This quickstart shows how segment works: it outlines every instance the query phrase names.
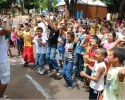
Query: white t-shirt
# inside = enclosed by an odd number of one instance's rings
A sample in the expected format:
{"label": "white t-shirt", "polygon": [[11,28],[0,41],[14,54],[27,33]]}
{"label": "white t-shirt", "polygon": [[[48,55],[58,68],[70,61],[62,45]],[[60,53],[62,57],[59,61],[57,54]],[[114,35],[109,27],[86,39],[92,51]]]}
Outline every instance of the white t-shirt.
{"label": "white t-shirt", "polygon": [[41,27],[43,30],[43,36],[45,36],[46,40],[48,40],[47,35],[47,26],[42,22],[38,24],[38,27]]}
{"label": "white t-shirt", "polygon": [[[0,36],[0,63],[4,62],[8,60],[7,51],[7,45],[5,40],[5,36]],[[0,29],[1,31],[1,27]]]}
{"label": "white t-shirt", "polygon": [[[39,37],[37,36],[36,36],[33,41],[36,47],[36,53],[40,53],[45,54],[47,50],[46,48],[47,47],[42,45],[35,39]],[[46,43],[46,38],[42,36],[42,37],[38,39],[40,40],[45,43]]]}
{"label": "white t-shirt", "polygon": [[106,71],[106,67],[105,62],[100,62],[102,63],[95,62],[92,72],[91,76],[94,77],[95,77],[99,68],[100,67],[104,67],[105,68],[105,72],[103,72],[103,73],[99,80],[97,81],[99,82],[92,81],[91,79],[90,83],[90,87],[95,90],[100,91],[102,91],[104,88],[104,78]]}

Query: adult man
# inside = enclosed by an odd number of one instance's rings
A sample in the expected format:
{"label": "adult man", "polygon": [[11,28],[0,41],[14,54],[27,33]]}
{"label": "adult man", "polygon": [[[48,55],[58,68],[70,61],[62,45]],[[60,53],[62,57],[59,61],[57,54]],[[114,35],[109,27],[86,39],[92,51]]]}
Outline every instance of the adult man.
{"label": "adult man", "polygon": [[[0,28],[0,100],[4,100],[4,99],[3,95],[6,89],[7,85],[10,81],[10,66],[8,62],[7,47],[5,39],[5,36],[4,35],[8,33],[10,33],[11,29],[10,22],[8,18],[5,25],[5,28],[4,29]],[[0,19],[0,27],[2,24],[2,19]]]}

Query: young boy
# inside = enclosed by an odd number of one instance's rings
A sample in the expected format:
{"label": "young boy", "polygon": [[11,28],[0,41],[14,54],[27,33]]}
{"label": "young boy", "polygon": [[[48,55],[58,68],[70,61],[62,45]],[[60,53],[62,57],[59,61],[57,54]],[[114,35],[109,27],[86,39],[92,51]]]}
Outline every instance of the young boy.
{"label": "young boy", "polygon": [[72,77],[72,73],[74,58],[74,41],[75,35],[74,37],[74,32],[68,32],[67,35],[67,41],[65,47],[65,58],[63,68],[62,75],[66,82],[66,84],[70,90],[71,89],[74,88],[75,84],[73,81],[71,75]]}
{"label": "young boy", "polygon": [[91,76],[86,74],[84,71],[80,73],[80,75],[87,78],[91,80],[90,83],[90,89],[89,96],[89,100],[98,100],[100,95],[102,94],[104,87],[104,77],[106,73],[106,66],[104,60],[107,55],[106,49],[104,48],[98,48],[96,51],[96,52],[95,56],[97,61],[95,62],[94,67],[92,67],[88,64],[86,64],[86,67],[90,67],[88,68],[92,70],[92,72]]}
{"label": "young boy", "polygon": [[[91,40],[91,49],[90,47],[87,53],[86,51],[86,53],[83,57],[87,62],[89,65],[93,67],[96,60],[95,59],[95,54],[97,49],[101,42],[101,41],[98,37],[94,36],[93,36]],[[88,87],[89,83],[89,79],[86,79],[85,77],[85,81],[83,87]],[[91,70],[88,68],[87,67],[86,73],[87,75],[91,75]]]}
{"label": "young boy", "polygon": [[122,39],[118,39],[113,45],[109,47],[107,51],[108,51],[108,59],[109,63],[111,63],[112,64],[109,69],[108,72],[106,82],[106,84],[103,94],[102,93],[103,97],[102,100],[124,100],[123,95],[124,97],[124,92],[123,92],[125,89],[125,66],[123,66],[123,62],[125,61],[125,48],[123,48],[115,47],[121,42],[125,42],[125,37],[122,37]]}
{"label": "young boy", "polygon": [[[25,25],[25,29],[22,34],[23,40],[24,38],[24,43],[23,56],[23,60],[25,61],[24,66],[25,68],[28,64],[29,63],[35,63],[35,60],[33,54],[34,56],[33,49],[32,38],[32,34],[30,30],[30,26],[27,22]],[[35,68],[35,65],[34,66]]]}
{"label": "young boy", "polygon": [[46,53],[46,39],[43,35],[43,29],[40,27],[39,26],[36,30],[36,32],[37,36],[34,38],[33,43],[35,44],[36,50],[36,58],[35,65],[39,67],[40,67],[38,73],[42,75],[42,73],[43,75],[46,70],[44,68]]}

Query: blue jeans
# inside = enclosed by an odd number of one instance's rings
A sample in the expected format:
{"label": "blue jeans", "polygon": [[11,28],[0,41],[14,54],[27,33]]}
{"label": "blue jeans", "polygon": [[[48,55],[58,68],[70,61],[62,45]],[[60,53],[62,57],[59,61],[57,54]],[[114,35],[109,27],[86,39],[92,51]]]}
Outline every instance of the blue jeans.
{"label": "blue jeans", "polygon": [[35,65],[39,67],[43,67],[45,63],[46,55],[41,53],[36,53],[36,58]]}
{"label": "blue jeans", "polygon": [[65,61],[63,65],[63,69],[62,73],[63,77],[65,80],[67,85],[71,87],[73,86],[73,81],[71,76],[72,76],[73,62],[71,62]]}
{"label": "blue jeans", "polygon": [[46,58],[49,65],[50,70],[54,69],[53,68],[58,72],[60,68],[59,67],[57,63],[56,56],[56,48],[51,46],[48,46],[47,49]]}
{"label": "blue jeans", "polygon": [[81,71],[83,71],[84,62],[83,57],[81,54],[76,53],[75,58],[74,65],[75,63],[75,73],[74,74],[79,76]]}

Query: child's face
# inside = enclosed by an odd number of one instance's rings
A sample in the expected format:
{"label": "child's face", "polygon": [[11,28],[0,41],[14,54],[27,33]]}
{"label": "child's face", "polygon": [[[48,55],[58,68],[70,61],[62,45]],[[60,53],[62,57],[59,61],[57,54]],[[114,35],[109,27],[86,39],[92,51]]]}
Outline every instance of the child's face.
{"label": "child's face", "polygon": [[79,32],[82,32],[83,28],[81,27],[79,27]]}
{"label": "child's face", "polygon": [[105,57],[104,57],[99,49],[97,49],[95,56],[97,61],[103,61]]}
{"label": "child's face", "polygon": [[104,30],[101,31],[102,34],[105,34],[106,32],[105,28]]}
{"label": "child's face", "polygon": [[68,42],[73,42],[74,38],[73,38],[68,34],[67,33],[67,38]]}
{"label": "child's face", "polygon": [[108,41],[111,42],[113,42],[113,38],[114,39],[111,33],[109,33],[108,37]]}
{"label": "child's face", "polygon": [[93,47],[97,47],[96,40],[95,39],[91,39],[91,46]]}
{"label": "child's face", "polygon": [[42,34],[42,31],[40,30],[36,30],[36,34],[39,36],[43,35]]}
{"label": "child's face", "polygon": [[112,64],[115,62],[116,62],[117,58],[118,57],[114,57],[113,51],[109,51],[108,54],[108,62]]}

